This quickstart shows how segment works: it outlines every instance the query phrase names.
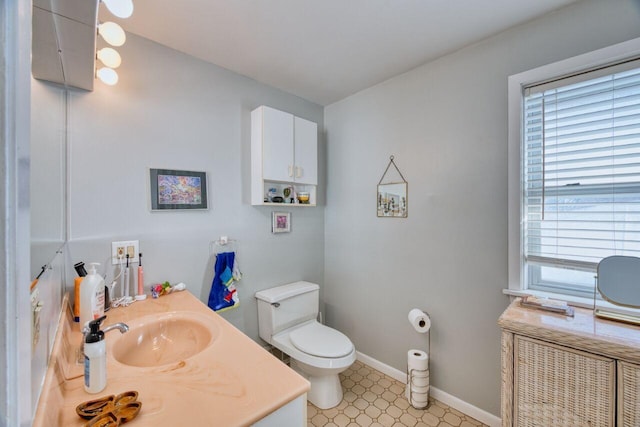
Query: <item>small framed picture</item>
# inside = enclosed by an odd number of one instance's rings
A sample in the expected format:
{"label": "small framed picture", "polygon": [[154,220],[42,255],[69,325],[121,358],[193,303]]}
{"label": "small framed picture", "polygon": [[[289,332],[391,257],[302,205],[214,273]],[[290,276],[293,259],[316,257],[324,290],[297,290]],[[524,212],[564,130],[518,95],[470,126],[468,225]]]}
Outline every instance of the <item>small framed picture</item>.
{"label": "small framed picture", "polygon": [[160,210],[199,209],[207,209],[207,193],[206,172],[199,172],[179,170],[157,169],[150,169],[150,187],[151,209],[155,211]]}
{"label": "small framed picture", "polygon": [[287,212],[272,212],[272,233],[286,233],[291,231],[291,223],[290,225],[291,217],[291,213]]}

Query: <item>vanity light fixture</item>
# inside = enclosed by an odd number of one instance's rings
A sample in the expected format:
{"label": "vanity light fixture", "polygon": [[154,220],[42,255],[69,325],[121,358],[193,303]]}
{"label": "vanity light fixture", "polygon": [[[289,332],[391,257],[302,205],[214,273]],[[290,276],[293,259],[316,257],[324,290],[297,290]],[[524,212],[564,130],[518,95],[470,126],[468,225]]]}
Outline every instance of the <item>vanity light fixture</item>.
{"label": "vanity light fixture", "polygon": [[113,46],[122,46],[126,40],[126,36],[124,30],[117,24],[113,22],[108,21],[98,25],[98,34],[108,43]]}
{"label": "vanity light fixture", "polygon": [[103,68],[98,69],[96,73],[97,77],[104,83],[112,86],[118,83],[118,75],[116,71],[110,68],[106,67],[101,67]]}
{"label": "vanity light fixture", "polygon": [[[96,58],[102,62],[105,66],[96,70],[96,77],[109,86],[117,84],[119,78],[117,73],[114,69],[120,66],[121,62],[120,54],[115,50],[109,47],[105,47],[96,52]],[[97,33],[109,44],[113,46],[122,46],[126,40],[126,35],[121,26],[113,22],[108,21],[97,25]],[[115,16],[121,18],[127,18],[131,16],[133,12],[133,0],[101,0],[109,11]]]}
{"label": "vanity light fixture", "polygon": [[106,66],[110,68],[114,69],[119,67],[121,63],[121,57],[117,51],[109,47],[105,47],[97,51],[97,58]]}
{"label": "vanity light fixture", "polygon": [[132,15],[133,11],[133,4],[132,0],[102,0],[107,9],[115,16],[119,18],[128,18]]}

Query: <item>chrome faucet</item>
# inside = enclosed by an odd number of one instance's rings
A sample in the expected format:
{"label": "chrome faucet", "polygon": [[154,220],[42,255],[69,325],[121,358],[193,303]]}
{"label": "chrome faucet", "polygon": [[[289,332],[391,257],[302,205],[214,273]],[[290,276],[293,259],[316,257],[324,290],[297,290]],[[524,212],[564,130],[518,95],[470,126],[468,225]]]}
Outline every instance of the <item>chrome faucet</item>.
{"label": "chrome faucet", "polygon": [[115,323],[111,325],[108,325],[101,330],[105,333],[114,329],[117,329],[123,334],[129,330],[129,326],[125,323],[119,322],[120,323]]}
{"label": "chrome faucet", "polygon": [[[87,334],[91,331],[88,326],[89,321],[82,329],[82,339],[78,354],[77,353],[77,358],[76,363],[84,363],[84,347]],[[102,330],[102,332],[105,333],[115,329],[117,329],[123,334],[129,330],[129,326],[127,324],[120,322],[106,326]]]}

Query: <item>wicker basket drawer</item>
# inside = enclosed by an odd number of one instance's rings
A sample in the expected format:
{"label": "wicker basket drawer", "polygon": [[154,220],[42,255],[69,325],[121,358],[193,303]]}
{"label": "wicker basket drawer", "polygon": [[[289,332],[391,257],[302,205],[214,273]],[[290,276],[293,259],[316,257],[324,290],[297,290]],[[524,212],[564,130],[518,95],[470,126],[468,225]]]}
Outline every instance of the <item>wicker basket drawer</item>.
{"label": "wicker basket drawer", "polygon": [[640,402],[637,400],[640,395],[640,365],[637,365],[625,362],[618,362],[618,427],[635,427],[640,426]]}
{"label": "wicker basket drawer", "polygon": [[515,336],[514,345],[514,426],[531,427],[613,427],[615,416],[615,360],[521,336]]}

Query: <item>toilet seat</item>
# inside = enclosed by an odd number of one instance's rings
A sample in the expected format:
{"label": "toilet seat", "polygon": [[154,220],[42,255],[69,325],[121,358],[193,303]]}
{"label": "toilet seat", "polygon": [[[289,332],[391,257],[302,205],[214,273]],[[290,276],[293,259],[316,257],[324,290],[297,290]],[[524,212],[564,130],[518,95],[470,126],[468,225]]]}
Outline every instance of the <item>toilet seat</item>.
{"label": "toilet seat", "polygon": [[[291,339],[291,334],[299,329],[303,329],[313,324],[320,324],[314,320],[303,324],[283,331],[273,336],[270,342],[273,346],[294,359],[305,364],[318,368],[325,369],[345,369],[353,363],[356,359],[356,352],[352,342],[347,338],[350,348],[348,354],[338,357],[324,357],[310,354],[300,349],[294,345]],[[306,332],[305,335],[313,337]],[[340,332],[333,330],[337,333]]]}
{"label": "toilet seat", "polygon": [[336,330],[328,327],[317,322],[312,322],[291,332],[289,336],[291,343],[299,350],[310,355],[329,358],[337,358],[345,356],[349,354],[353,351],[353,345],[347,336]]}
{"label": "toilet seat", "polygon": [[[290,367],[308,380],[312,386],[307,395],[307,400],[323,410],[340,404],[343,395],[339,375],[356,361],[356,350],[351,341],[340,332],[319,324],[315,319],[311,321],[285,330],[271,337],[270,344],[290,357]],[[341,355],[336,357],[327,356],[335,354]],[[323,354],[321,355],[311,354],[310,352]]]}

